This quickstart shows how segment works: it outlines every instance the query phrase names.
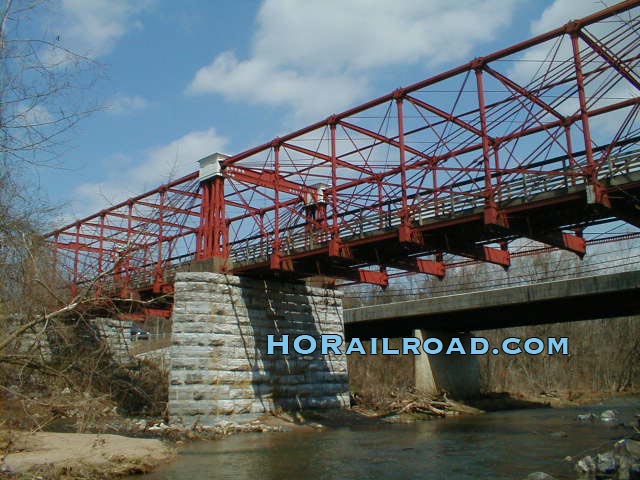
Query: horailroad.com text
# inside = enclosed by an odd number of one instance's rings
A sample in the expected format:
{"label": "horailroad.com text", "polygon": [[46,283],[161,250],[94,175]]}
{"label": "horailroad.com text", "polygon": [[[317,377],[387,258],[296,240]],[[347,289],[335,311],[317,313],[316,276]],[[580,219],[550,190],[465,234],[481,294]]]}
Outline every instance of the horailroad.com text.
{"label": "horailroad.com text", "polygon": [[429,337],[423,340],[413,337],[407,337],[400,339],[402,343],[392,349],[389,338],[373,338],[368,342],[364,342],[357,338],[353,338],[346,342],[340,335],[332,334],[325,334],[318,338],[311,335],[302,335],[291,337],[287,335],[267,335],[267,354],[294,354],[307,355],[317,353],[324,355],[331,353],[339,355],[356,353],[370,355],[419,355],[423,353],[434,355],[441,354],[454,355],[484,355],[490,353],[496,355],[503,353],[509,355],[527,354],[534,355],[545,353],[550,355],[554,354],[569,355],[568,337],[553,337],[545,338],[531,337],[526,339],[515,337],[506,338],[498,345],[491,346],[488,340],[483,337],[460,338],[456,337],[444,341],[436,337]]}

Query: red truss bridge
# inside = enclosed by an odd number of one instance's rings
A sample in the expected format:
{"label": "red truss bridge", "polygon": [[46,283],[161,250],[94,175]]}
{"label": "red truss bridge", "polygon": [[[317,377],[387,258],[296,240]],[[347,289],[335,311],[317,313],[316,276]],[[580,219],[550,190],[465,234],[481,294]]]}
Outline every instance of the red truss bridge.
{"label": "red truss bridge", "polygon": [[510,243],[521,236],[584,256],[590,236],[583,231],[594,224],[622,220],[640,227],[640,74],[640,0],[628,1],[390,93],[233,156],[214,154],[200,161],[200,170],[106,209],[46,235],[55,248],[57,263],[73,288],[116,286],[122,295],[170,292],[176,269],[208,268],[247,276],[297,278],[319,275],[386,286],[390,272],[404,271],[443,276],[451,259],[462,257],[509,267],[511,259]]}

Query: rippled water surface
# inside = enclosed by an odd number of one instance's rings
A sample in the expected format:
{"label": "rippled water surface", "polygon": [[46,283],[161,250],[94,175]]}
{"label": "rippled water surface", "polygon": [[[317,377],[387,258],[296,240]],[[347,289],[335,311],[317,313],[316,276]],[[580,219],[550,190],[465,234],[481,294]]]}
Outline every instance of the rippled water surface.
{"label": "rippled water surface", "polygon": [[147,476],[144,480],[177,479],[197,480],[214,478],[229,479],[374,479],[521,479],[535,471],[544,471],[560,478],[575,478],[569,465],[563,461],[564,457],[592,453],[597,447],[609,445],[629,430],[599,422],[583,424],[575,420],[578,413],[593,412],[598,413],[609,408],[617,410],[621,421],[631,422],[634,414],[640,411],[640,398],[626,398],[608,401],[605,405],[566,409],[541,409],[504,412],[403,425],[387,425],[343,428],[314,432],[296,432],[236,435],[221,441],[195,443],[182,449],[178,461]]}

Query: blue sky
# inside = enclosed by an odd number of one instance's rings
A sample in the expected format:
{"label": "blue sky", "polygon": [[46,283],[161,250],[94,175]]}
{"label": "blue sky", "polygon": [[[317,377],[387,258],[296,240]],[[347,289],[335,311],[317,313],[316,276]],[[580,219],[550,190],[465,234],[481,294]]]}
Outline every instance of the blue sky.
{"label": "blue sky", "polygon": [[567,22],[604,7],[601,2],[586,0],[525,1],[521,0],[403,0],[399,1],[351,0],[300,1],[288,0],[238,1],[98,0],[59,0],[41,19],[47,36],[59,37],[61,44],[100,62],[104,76],[91,90],[78,93],[105,107],[72,130],[58,163],[64,168],[38,168],[42,192],[60,208],[61,222],[82,216],[156,186],[170,178],[196,170],[196,160],[216,151],[235,153],[389,91]]}

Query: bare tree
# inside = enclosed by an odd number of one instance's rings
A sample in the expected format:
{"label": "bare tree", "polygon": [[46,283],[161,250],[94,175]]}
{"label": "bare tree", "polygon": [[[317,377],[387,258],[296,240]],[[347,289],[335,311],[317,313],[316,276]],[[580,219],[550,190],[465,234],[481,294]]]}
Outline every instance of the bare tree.
{"label": "bare tree", "polygon": [[99,76],[99,66],[90,59],[74,53],[58,44],[59,36],[50,39],[45,31],[45,21],[49,13],[49,3],[44,0],[0,0],[0,278],[0,315],[26,318],[42,314],[53,305],[48,295],[40,295],[44,287],[34,282],[32,259],[39,257],[38,268],[45,272],[44,250],[39,234],[51,209],[45,205],[23,177],[32,174],[35,167],[53,164],[74,126],[97,107],[87,105],[85,92]]}
{"label": "bare tree", "polygon": [[101,68],[95,61],[71,51],[60,44],[60,37],[64,32],[50,34],[46,32],[46,19],[50,17],[49,2],[45,0],[0,0],[0,274],[3,280],[0,284],[0,312],[15,309],[15,300],[20,297],[26,256],[35,254],[27,249],[39,244],[37,234],[43,228],[51,209],[45,206],[38,194],[25,177],[32,181],[38,167],[55,165],[75,125],[98,108],[88,100],[90,89],[101,75]]}
{"label": "bare tree", "polygon": [[5,167],[18,168],[26,163],[39,165],[48,163],[58,156],[71,128],[98,108],[94,105],[88,105],[86,92],[90,90],[100,75],[100,66],[93,60],[61,46],[60,39],[64,32],[47,34],[45,20],[48,16],[48,2],[44,0],[1,0],[0,12],[0,152]]}
{"label": "bare tree", "polygon": [[[71,297],[56,268],[52,247],[41,238],[51,209],[42,203],[23,178],[43,168],[60,166],[60,159],[76,124],[99,108],[89,100],[102,69],[99,64],[62,46],[63,31],[48,33],[46,23],[53,3],[43,0],[0,0],[0,405],[0,426],[12,420],[11,401],[18,401],[20,413],[28,415],[34,407],[51,409],[40,420],[33,419],[35,426],[42,427],[44,418],[56,418],[62,406],[81,412],[89,412],[88,402],[96,400],[100,403],[105,395],[126,398],[126,404],[136,403],[134,398],[150,400],[148,394],[139,388],[139,375],[116,366],[97,337],[87,317],[98,304],[103,314],[116,316],[123,303],[134,299],[97,298],[93,286],[103,278],[96,278]],[[46,355],[41,345],[58,348],[60,355]],[[60,391],[69,390],[79,395],[59,396]],[[156,387],[163,382],[155,379]]]}

